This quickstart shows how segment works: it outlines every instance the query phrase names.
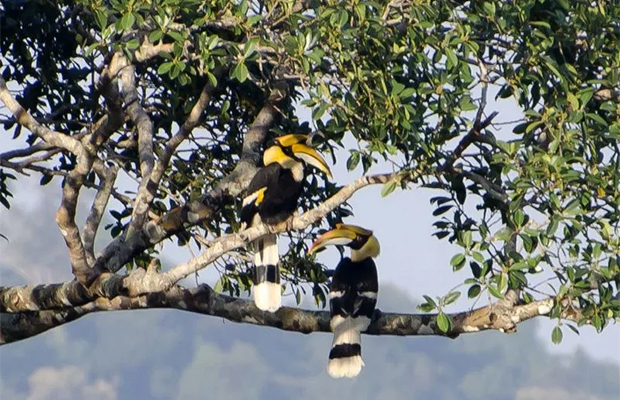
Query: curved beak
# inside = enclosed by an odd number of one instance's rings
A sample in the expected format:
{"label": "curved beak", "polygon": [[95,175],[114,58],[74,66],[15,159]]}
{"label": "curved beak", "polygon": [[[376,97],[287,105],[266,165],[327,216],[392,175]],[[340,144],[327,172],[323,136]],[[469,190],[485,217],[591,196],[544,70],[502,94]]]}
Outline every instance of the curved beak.
{"label": "curved beak", "polygon": [[341,224],[337,224],[335,229],[329,231],[318,237],[309,250],[307,254],[312,254],[324,248],[329,245],[348,245],[356,239],[357,235],[354,231],[350,230],[346,225]]}
{"label": "curved beak", "polygon": [[328,179],[332,180],[333,178],[329,167],[323,157],[314,149],[302,143],[292,144],[291,149],[295,156],[302,160],[308,164],[316,168],[325,173]]}

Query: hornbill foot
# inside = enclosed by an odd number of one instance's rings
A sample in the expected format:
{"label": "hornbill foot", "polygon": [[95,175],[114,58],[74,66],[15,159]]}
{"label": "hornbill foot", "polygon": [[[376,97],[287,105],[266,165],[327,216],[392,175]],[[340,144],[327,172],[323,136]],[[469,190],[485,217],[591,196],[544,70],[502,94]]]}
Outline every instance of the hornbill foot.
{"label": "hornbill foot", "polygon": [[288,231],[292,230],[293,226],[294,215],[291,215],[285,220],[275,225],[272,225],[270,231],[271,233],[275,233]]}
{"label": "hornbill foot", "polygon": [[375,323],[377,321],[381,318],[382,314],[381,310],[377,308],[373,311],[373,313],[371,317],[371,324]]}

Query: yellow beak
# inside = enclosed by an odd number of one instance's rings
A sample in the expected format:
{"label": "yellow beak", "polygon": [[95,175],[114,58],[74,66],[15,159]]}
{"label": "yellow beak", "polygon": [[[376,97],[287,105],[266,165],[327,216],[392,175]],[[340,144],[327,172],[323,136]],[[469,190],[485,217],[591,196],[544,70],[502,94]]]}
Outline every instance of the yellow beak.
{"label": "yellow beak", "polygon": [[354,241],[357,237],[357,233],[350,229],[348,225],[341,224],[337,224],[335,229],[329,231],[318,237],[309,250],[307,254],[312,254],[324,248],[329,245],[347,245]]}
{"label": "yellow beak", "polygon": [[276,138],[275,140],[283,147],[290,147],[294,145],[294,144],[303,143],[307,143],[309,136],[304,134],[288,134]]}
{"label": "yellow beak", "polygon": [[333,178],[329,167],[323,157],[314,149],[302,143],[292,144],[291,149],[295,156],[302,160],[308,164],[318,169],[326,174],[328,179],[332,180]]}

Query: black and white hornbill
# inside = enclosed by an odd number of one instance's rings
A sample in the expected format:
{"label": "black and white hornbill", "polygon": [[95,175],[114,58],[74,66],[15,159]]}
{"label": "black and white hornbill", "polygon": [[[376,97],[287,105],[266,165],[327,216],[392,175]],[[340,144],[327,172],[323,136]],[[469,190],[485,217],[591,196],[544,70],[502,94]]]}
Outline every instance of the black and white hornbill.
{"label": "black and white hornbill", "polygon": [[364,364],[361,354],[361,335],[369,326],[377,302],[378,286],[378,279],[376,266],[374,260],[380,253],[380,245],[373,232],[354,225],[336,224],[336,228],[325,233],[316,240],[309,251],[311,254],[329,245],[343,245],[351,248],[351,256],[343,258],[337,266],[330,285],[329,299],[330,305],[330,327],[334,335],[327,368],[329,375],[335,378],[354,377],[359,374]]}
{"label": "black and white hornbill", "polygon": [[[243,207],[241,213],[242,228],[251,226],[261,222],[271,225],[276,225],[284,222],[293,215],[298,206],[298,201],[302,191],[304,178],[304,163],[312,166],[322,171],[331,179],[331,172],[325,160],[316,150],[306,144],[310,136],[299,134],[288,134],[275,139],[273,145],[267,148],[263,154],[263,166],[252,179],[246,192],[247,196],[243,200]],[[254,300],[257,307],[262,310],[273,312],[281,307],[281,294],[280,277],[278,265],[279,257],[276,234],[268,234],[253,242],[254,258]]]}

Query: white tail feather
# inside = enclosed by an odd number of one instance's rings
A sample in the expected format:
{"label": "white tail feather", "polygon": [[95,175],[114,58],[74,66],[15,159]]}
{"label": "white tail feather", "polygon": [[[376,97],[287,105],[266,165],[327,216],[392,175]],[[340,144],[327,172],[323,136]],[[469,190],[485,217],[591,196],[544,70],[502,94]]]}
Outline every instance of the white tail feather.
{"label": "white tail feather", "polygon": [[329,375],[333,378],[352,378],[356,376],[360,373],[363,366],[365,365],[362,359],[362,357],[358,355],[358,356],[343,358],[330,359],[327,366],[327,371]]}
{"label": "white tail feather", "polygon": [[254,299],[256,306],[260,309],[264,311],[273,312],[277,311],[281,306],[281,288],[280,284],[275,283],[271,282],[263,282],[254,286]]}
{"label": "white tail feather", "polygon": [[370,319],[364,316],[360,316],[356,318],[347,317],[345,318],[337,315],[331,319],[330,324],[331,329],[334,333],[334,337],[332,346],[339,344],[361,344],[361,332],[365,331],[370,324]]}
{"label": "white tail feather", "polygon": [[[330,320],[330,326],[334,334],[332,348],[339,345],[346,344],[361,344],[361,332],[365,331],[370,324],[370,319],[366,317],[362,316],[356,318],[344,317],[336,315]],[[328,360],[327,370],[329,375],[334,378],[352,378],[358,375],[364,365],[363,358],[359,355],[341,358],[336,358]]]}
{"label": "white tail feather", "polygon": [[[255,285],[254,292],[254,300],[257,307],[264,311],[274,312],[281,307],[281,287],[279,283],[263,281]],[[279,255],[277,244],[277,235],[273,234],[269,234],[262,237],[256,241],[254,260],[255,266],[267,266],[271,265],[275,266],[277,277],[279,273],[278,267]]]}

